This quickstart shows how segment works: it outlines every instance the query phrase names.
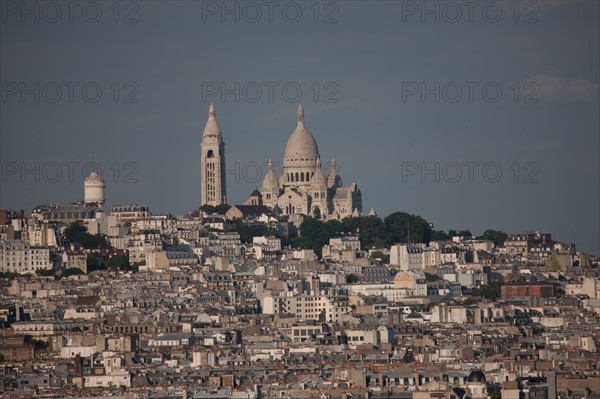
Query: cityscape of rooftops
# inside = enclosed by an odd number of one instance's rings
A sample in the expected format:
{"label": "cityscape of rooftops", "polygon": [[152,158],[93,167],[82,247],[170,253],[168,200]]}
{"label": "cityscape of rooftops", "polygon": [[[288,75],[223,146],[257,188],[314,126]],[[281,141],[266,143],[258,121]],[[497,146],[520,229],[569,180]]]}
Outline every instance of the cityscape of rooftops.
{"label": "cityscape of rooftops", "polygon": [[303,398],[334,399],[600,399],[600,4],[597,0],[493,1],[318,0],[276,1],[197,0],[81,1],[0,0],[0,398],[237,399]]}

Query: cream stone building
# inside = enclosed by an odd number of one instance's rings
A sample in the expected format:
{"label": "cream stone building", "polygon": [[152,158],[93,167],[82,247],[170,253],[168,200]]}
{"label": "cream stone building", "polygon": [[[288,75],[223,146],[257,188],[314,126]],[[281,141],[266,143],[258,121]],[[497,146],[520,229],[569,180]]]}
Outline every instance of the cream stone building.
{"label": "cream stone building", "polygon": [[213,104],[211,104],[209,110],[209,116],[203,134],[201,146],[201,205],[207,205],[216,206],[226,203],[226,180],[225,157],[225,144],[222,138],[222,134],[221,129],[217,121]]}
{"label": "cream stone building", "polygon": [[265,205],[277,212],[287,215],[307,215],[326,219],[341,219],[352,216],[359,216],[362,211],[362,196],[357,184],[353,183],[349,186],[344,186],[341,178],[337,173],[337,167],[333,159],[331,163],[331,171],[327,177],[323,174],[320,156],[316,140],[304,124],[304,106],[300,105],[298,111],[298,120],[296,128],[287,141],[283,161],[283,175],[278,177],[274,170],[272,160],[268,164],[268,170],[259,193],[253,192],[250,201],[256,205]]}
{"label": "cream stone building", "polygon": [[84,203],[87,205],[96,205],[102,208],[105,201],[105,196],[104,192],[105,188],[105,181],[102,176],[98,175],[95,171],[88,176],[84,179]]}

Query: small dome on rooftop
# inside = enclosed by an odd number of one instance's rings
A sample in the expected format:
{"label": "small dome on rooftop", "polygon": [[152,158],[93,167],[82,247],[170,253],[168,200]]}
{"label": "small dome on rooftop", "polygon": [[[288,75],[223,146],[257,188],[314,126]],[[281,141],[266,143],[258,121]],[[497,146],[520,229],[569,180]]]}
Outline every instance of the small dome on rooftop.
{"label": "small dome on rooftop", "polygon": [[484,373],[480,370],[475,370],[470,373],[468,378],[468,382],[486,382],[486,378]]}

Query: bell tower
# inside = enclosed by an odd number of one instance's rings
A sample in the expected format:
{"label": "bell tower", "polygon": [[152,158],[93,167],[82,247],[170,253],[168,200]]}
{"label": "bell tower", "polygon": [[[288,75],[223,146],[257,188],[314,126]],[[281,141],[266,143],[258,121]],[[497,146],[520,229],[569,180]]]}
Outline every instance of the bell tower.
{"label": "bell tower", "polygon": [[226,185],[225,152],[225,144],[222,139],[222,133],[216,118],[213,104],[211,103],[209,111],[209,116],[204,131],[201,146],[201,205],[209,205],[216,206],[226,203]]}

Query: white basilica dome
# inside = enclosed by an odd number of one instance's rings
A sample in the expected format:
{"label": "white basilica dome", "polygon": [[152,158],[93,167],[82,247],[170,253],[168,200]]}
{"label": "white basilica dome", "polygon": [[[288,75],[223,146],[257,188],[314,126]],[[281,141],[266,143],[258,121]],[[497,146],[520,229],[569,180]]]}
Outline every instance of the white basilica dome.
{"label": "white basilica dome", "polygon": [[314,137],[306,128],[304,124],[304,111],[301,104],[298,111],[298,125],[296,129],[289,138],[285,147],[284,160],[299,157],[305,157],[316,158],[319,154],[317,143]]}

